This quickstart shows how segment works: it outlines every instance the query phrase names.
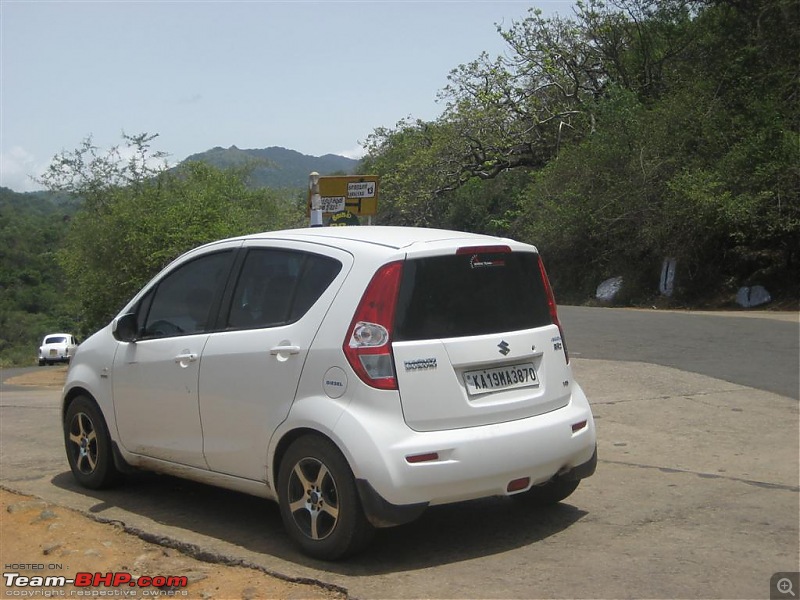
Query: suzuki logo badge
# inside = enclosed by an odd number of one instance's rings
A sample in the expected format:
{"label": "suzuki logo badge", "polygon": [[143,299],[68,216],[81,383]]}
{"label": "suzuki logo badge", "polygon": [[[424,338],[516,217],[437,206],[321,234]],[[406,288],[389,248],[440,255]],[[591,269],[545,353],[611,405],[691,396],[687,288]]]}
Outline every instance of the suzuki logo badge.
{"label": "suzuki logo badge", "polygon": [[499,352],[505,356],[509,354],[510,352],[509,345],[506,341],[502,341],[500,342],[502,343],[498,344],[498,348],[500,348]]}

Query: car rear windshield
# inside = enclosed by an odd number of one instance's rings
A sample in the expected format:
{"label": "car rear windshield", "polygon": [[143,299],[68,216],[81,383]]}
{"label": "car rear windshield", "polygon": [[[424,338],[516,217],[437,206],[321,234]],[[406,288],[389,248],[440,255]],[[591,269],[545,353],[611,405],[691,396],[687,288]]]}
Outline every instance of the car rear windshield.
{"label": "car rear windshield", "polygon": [[497,252],[474,254],[469,253],[407,260],[404,265],[396,315],[394,340],[401,341],[471,336],[527,329],[548,325],[552,322],[536,254],[525,252]]}
{"label": "car rear windshield", "polygon": [[44,343],[47,344],[61,344],[66,342],[66,338],[61,336],[52,336],[46,338]]}

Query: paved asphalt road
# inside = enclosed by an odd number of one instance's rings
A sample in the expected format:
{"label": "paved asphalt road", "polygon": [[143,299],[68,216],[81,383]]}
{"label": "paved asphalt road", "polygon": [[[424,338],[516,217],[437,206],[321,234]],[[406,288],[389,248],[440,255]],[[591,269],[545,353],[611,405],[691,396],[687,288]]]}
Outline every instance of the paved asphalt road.
{"label": "paved asphalt road", "polygon": [[[313,579],[342,586],[355,598],[572,598],[587,597],[690,598],[769,598],[773,573],[800,570],[798,520],[800,471],[797,388],[798,322],[642,311],[562,307],[561,312],[577,378],[591,400],[597,424],[600,460],[597,471],[564,504],[540,511],[503,497],[430,508],[417,523],[380,532],[367,554],[334,565],[304,558],[293,548],[283,530],[276,505],[260,499],[159,475],[135,474],[120,488],[95,493],[76,486],[66,466],[60,430],[57,391],[0,388],[0,484],[105,519],[121,521],[129,528],[196,555],[248,563],[287,577]],[[34,549],[19,562],[40,561],[42,551]]]}
{"label": "paved asphalt road", "polygon": [[[751,312],[746,316],[700,312],[656,311],[588,307],[560,306],[559,311],[571,357],[581,358],[651,363],[696,373],[800,400],[800,320],[780,319],[753,317]],[[28,370],[7,369],[0,374],[2,380]]]}
{"label": "paved asphalt road", "polygon": [[700,374],[798,399],[800,395],[800,325],[796,316],[794,321],[746,316],[741,317],[717,314],[561,306],[559,311],[571,355],[583,358],[652,363]]}

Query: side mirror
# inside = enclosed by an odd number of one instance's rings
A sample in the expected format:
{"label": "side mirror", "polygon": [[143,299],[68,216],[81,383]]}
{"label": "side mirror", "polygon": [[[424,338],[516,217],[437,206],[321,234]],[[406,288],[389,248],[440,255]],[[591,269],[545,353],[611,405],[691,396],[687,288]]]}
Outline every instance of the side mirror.
{"label": "side mirror", "polygon": [[116,340],[123,342],[135,342],[138,331],[138,325],[136,315],[132,313],[128,313],[116,318],[112,324],[112,334]]}

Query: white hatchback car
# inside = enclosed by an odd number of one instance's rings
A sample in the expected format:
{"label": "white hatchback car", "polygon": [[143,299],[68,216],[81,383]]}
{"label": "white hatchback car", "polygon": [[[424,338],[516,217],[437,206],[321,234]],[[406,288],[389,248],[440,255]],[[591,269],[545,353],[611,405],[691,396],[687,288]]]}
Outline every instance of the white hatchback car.
{"label": "white hatchback car", "polygon": [[67,333],[53,333],[45,336],[38,350],[38,364],[41,366],[57,362],[69,362],[74,354],[78,346],[76,338],[72,335]]}
{"label": "white hatchback car", "polygon": [[277,231],[209,243],[178,258],[143,288],[109,325],[84,342],[72,361],[63,395],[63,424],[68,461],[77,481],[89,488],[106,487],[132,466],[162,472],[277,500],[287,532],[309,556],[333,560],[363,549],[375,529],[413,521],[429,506],[495,495],[511,495],[534,504],[555,503],[569,496],[596,467],[596,437],[591,409],[572,373],[552,291],[536,247],[507,239],[423,228],[349,227]]}

